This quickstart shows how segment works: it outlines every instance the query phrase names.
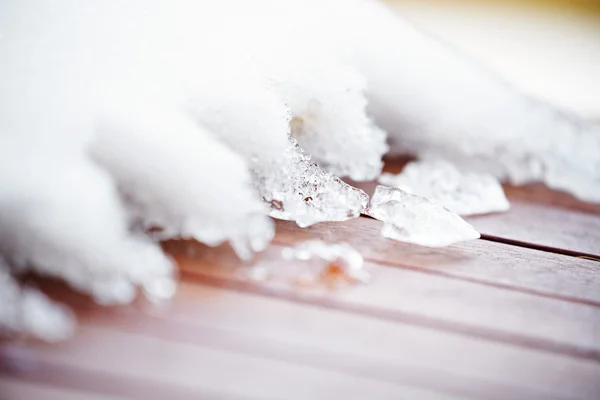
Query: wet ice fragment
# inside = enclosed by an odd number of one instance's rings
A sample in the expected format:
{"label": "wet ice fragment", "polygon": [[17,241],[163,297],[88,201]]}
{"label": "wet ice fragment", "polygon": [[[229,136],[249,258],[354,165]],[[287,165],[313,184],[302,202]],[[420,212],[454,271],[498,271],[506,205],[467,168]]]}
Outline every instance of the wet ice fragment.
{"label": "wet ice fragment", "polygon": [[319,280],[328,283],[335,283],[339,281],[367,283],[370,281],[370,273],[364,269],[364,259],[360,253],[347,243],[328,243],[318,240],[311,240],[300,243],[294,247],[283,248],[282,253],[282,257],[287,260],[294,260],[311,262],[305,266],[304,276],[313,281]]}
{"label": "wet ice fragment", "polygon": [[432,199],[449,210],[460,215],[470,215],[504,211],[509,209],[509,203],[497,178],[487,173],[465,172],[459,171],[454,165],[442,160],[425,160],[412,162],[405,166],[401,173],[396,175],[388,173],[382,174],[378,179],[383,185],[400,188],[406,192]]}
{"label": "wet ice fragment", "polygon": [[319,222],[330,221],[342,221],[358,217],[368,204],[368,197],[365,192],[347,184],[335,176],[321,169],[297,144],[292,138],[289,146],[281,157],[274,161],[263,163],[257,162],[253,167],[255,185],[261,197],[270,207],[270,215],[275,218],[294,221],[301,227],[306,227]]}
{"label": "wet ice fragment", "polygon": [[458,242],[480,238],[479,234],[475,229],[456,214],[446,209],[439,204],[420,196],[406,192],[400,189],[382,186],[377,187],[367,210],[367,214],[384,222],[382,235],[387,238],[429,247],[444,247]]}

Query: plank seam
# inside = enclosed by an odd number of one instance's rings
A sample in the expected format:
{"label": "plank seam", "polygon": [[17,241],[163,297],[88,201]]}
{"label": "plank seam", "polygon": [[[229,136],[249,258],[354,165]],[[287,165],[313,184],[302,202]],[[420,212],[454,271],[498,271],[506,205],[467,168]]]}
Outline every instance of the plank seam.
{"label": "plank seam", "polygon": [[578,251],[571,250],[550,246],[543,245],[511,239],[493,235],[483,234],[481,234],[481,239],[513,246],[532,249],[547,252],[578,258],[583,258],[594,261],[600,262],[600,258],[594,254]]}

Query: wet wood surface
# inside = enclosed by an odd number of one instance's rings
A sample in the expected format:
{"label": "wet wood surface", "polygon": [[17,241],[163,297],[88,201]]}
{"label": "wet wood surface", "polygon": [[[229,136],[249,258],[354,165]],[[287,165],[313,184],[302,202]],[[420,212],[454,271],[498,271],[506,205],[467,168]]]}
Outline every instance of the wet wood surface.
{"label": "wet wood surface", "polygon": [[[547,188],[506,188],[513,207],[509,213],[473,217],[470,222],[485,234],[482,239],[437,249],[433,249],[395,242],[379,236],[381,222],[365,217],[301,229],[289,222],[278,222],[274,244],[250,263],[241,263],[227,247],[212,249],[190,241],[170,241],[163,245],[181,267],[180,289],[169,308],[150,307],[142,301],[128,307],[104,308],[54,282],[39,282],[47,292],[76,309],[80,326],[73,340],[51,345],[22,340],[4,343],[1,350],[0,399],[338,399],[600,399],[600,262],[595,260],[600,253],[600,215],[594,206],[587,206],[561,193],[549,201]],[[309,283],[295,279],[307,264],[282,258],[282,248],[310,239],[349,243],[363,254],[372,281],[366,285],[320,279]]]}

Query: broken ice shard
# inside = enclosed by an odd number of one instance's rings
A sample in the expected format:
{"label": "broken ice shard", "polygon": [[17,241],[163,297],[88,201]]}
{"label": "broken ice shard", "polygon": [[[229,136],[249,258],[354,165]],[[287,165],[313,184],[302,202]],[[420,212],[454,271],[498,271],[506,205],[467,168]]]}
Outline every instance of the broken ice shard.
{"label": "broken ice shard", "polygon": [[438,247],[447,246],[457,242],[480,238],[479,234],[475,229],[456,214],[446,209],[440,205],[423,197],[406,192],[400,189],[382,186],[377,187],[367,210],[367,214],[384,222],[382,235],[387,238],[429,247]]}
{"label": "broken ice shard", "polygon": [[266,163],[256,163],[252,168],[255,177],[254,181],[261,197],[271,208],[270,215],[275,218],[294,221],[301,227],[306,227],[319,222],[330,221],[342,221],[358,217],[368,204],[368,197],[365,192],[349,185],[320,168],[297,144],[295,140],[291,139],[289,147],[279,159]]}
{"label": "broken ice shard", "polygon": [[504,211],[509,209],[509,203],[497,178],[488,173],[462,172],[448,162],[441,160],[425,160],[408,163],[399,175],[385,173],[379,177],[379,182],[387,186],[396,187],[408,192],[434,200],[449,210],[460,215],[470,215]]}
{"label": "broken ice shard", "polygon": [[289,260],[312,261],[317,261],[317,263],[311,265],[318,270],[312,272],[311,279],[316,280],[318,279],[329,282],[339,280],[343,280],[351,282],[357,282],[368,283],[370,279],[370,273],[364,269],[364,259],[360,253],[347,243],[328,243],[318,240],[312,240],[303,242],[292,248],[287,248],[283,249],[282,254],[283,258]]}

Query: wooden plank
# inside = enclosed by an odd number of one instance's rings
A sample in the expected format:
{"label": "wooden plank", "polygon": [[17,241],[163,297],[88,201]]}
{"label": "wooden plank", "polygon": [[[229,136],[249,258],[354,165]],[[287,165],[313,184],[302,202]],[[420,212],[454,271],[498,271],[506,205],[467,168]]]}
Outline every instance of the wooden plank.
{"label": "wooden plank", "polygon": [[[7,354],[4,359],[13,364],[27,364],[29,368],[20,370],[16,369],[0,371],[0,377],[4,375],[6,379],[39,387],[41,392],[49,391],[52,396],[52,388],[67,391],[75,391],[83,394],[82,398],[99,396],[101,397],[158,400],[169,398],[185,400],[206,399],[249,399],[229,394],[217,393],[198,387],[192,389],[163,381],[155,381],[135,372],[143,366],[130,369],[129,373],[117,373],[107,370],[106,366],[99,368],[95,365],[97,358],[89,355],[85,360],[77,359],[77,354],[69,354],[74,363],[57,363],[49,360],[52,356],[40,355],[40,347],[21,344],[5,346]],[[127,356],[126,352],[120,353],[112,352],[113,364],[120,364],[123,356]],[[86,347],[90,350],[95,349],[95,343],[88,341]],[[21,390],[17,389],[15,394],[18,399],[28,398],[21,395]],[[135,341],[131,340],[131,346],[136,346]],[[56,347],[50,347],[54,352]]]}
{"label": "wooden plank", "polygon": [[62,388],[58,388],[48,385],[27,382],[5,376],[0,376],[0,399],[5,400],[34,400],[38,399],[43,400],[124,400],[126,397],[120,397]]}
{"label": "wooden plank", "polygon": [[303,229],[298,228],[293,222],[277,221],[277,235],[275,240],[282,244],[312,239],[320,239],[333,242],[347,242],[359,250],[364,257],[371,261],[415,269],[442,276],[468,280],[484,284],[577,302],[600,306],[600,263],[593,261],[487,241],[478,240],[461,243],[445,248],[428,248],[399,242],[383,238],[380,234],[382,223],[365,217],[348,221],[324,223]]}
{"label": "wooden plank", "polygon": [[510,241],[521,242],[525,245],[542,246],[547,247],[575,255],[580,254],[600,258],[600,215],[565,209],[539,204],[510,199],[512,208],[506,213],[468,217],[464,218],[483,234]]}
{"label": "wooden plank", "polygon": [[201,343],[212,348],[224,348],[240,353],[258,355],[386,381],[424,387],[471,398],[574,398],[600,392],[600,364],[493,342],[475,340],[459,335],[332,310],[196,285],[183,284],[171,311],[155,319],[137,317],[124,310],[118,323],[113,316],[106,321],[100,318],[94,322],[103,326],[116,324],[117,328],[142,333],[147,332],[182,343]]}
{"label": "wooden plank", "polygon": [[[241,354],[202,346],[198,344],[177,343],[169,340],[96,327],[80,327],[79,334],[72,340],[55,346],[7,345],[9,357],[26,360],[39,369],[69,372],[82,371],[112,378],[138,381],[162,385],[163,391],[146,392],[144,398],[163,399],[173,396],[172,389],[177,388],[177,399],[185,390],[188,394],[182,398],[245,398],[266,399],[270,398],[307,399],[353,398],[388,399],[400,396],[407,398],[450,399],[455,397],[352,375],[260,357]],[[118,386],[106,387],[109,380],[98,379],[93,391],[120,391]],[[71,376],[62,374],[62,384],[70,385]]]}
{"label": "wooden plank", "polygon": [[[215,362],[219,358],[197,358],[195,352],[173,353],[171,344],[207,348],[264,360],[279,360],[283,362],[396,385],[410,398],[423,398],[419,386],[454,397],[495,399],[516,398],[539,399],[559,399],[594,398],[600,391],[600,364],[589,361],[459,335],[320,307],[220,289],[184,282],[171,308],[164,312],[156,310],[148,316],[131,307],[113,310],[97,307],[84,307],[80,324],[84,327],[77,339],[80,343],[67,351],[50,348],[60,354],[51,359],[27,352],[23,356],[22,347],[12,348],[12,357],[29,360],[29,366],[20,379],[33,383],[41,381],[57,385],[77,386],[81,389],[131,395],[135,398],[197,398],[198,394],[187,386],[169,379],[157,381],[145,371],[149,355],[132,355],[127,348],[138,346],[138,335],[161,340],[152,342],[152,347],[166,359],[162,365],[175,373],[181,369],[197,371],[197,377],[203,377],[203,366],[195,367],[189,363]],[[203,389],[202,398],[229,398],[237,394],[214,390]],[[111,369],[97,368],[105,363]],[[61,361],[66,357],[81,360]],[[327,380],[328,373],[322,373],[321,377]],[[108,354],[95,356],[94,351]]]}
{"label": "wooden plank", "polygon": [[[346,291],[308,290],[278,281],[266,281],[256,284],[246,281],[232,266],[240,263],[223,257],[216,263],[196,257],[176,255],[181,269],[190,276],[196,277],[203,282],[274,296],[282,296],[290,299],[379,317],[383,319],[398,320],[432,328],[456,332],[482,339],[499,341],[600,361],[600,307],[499,288],[462,280],[450,280],[445,277],[404,269],[369,263],[368,267],[374,275],[374,283]],[[273,268],[300,268],[293,262],[283,261],[277,248],[273,246],[256,259],[255,265]]]}

